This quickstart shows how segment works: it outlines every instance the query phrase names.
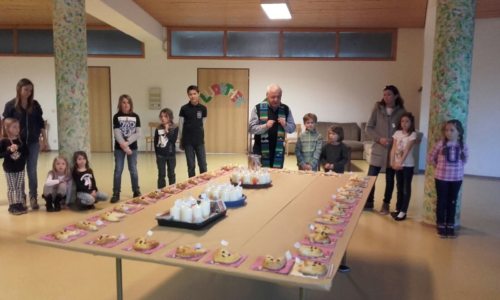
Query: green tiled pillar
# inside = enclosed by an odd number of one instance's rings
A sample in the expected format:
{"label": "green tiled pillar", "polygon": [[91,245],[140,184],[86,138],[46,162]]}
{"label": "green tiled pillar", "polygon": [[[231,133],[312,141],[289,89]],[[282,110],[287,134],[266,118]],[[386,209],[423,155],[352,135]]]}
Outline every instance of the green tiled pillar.
{"label": "green tiled pillar", "polygon": [[[474,28],[474,21],[476,0],[438,0],[436,15],[436,32],[432,74],[428,142],[428,151],[430,151],[436,142],[443,137],[442,123],[450,119],[459,119],[466,129],[467,125],[468,105],[471,72]],[[436,195],[434,179],[434,167],[427,165],[425,175],[424,222],[435,224]],[[457,202],[456,225],[460,224],[461,195]]]}
{"label": "green tiled pillar", "polygon": [[54,0],[53,23],[55,70],[56,78],[57,102],[58,128],[59,152],[70,160],[74,151],[82,150],[90,154],[89,116],[87,82],[88,80],[87,63],[86,19],[85,0]]}

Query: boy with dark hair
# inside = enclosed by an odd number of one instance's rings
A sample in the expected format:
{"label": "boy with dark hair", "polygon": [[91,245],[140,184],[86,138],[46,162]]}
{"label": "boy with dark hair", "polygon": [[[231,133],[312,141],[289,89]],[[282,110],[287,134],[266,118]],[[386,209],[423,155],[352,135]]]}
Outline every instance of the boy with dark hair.
{"label": "boy with dark hair", "polygon": [[206,155],[204,144],[204,125],[207,115],[207,109],[204,105],[200,104],[200,96],[198,87],[194,85],[190,85],[187,89],[187,93],[189,100],[189,102],[181,107],[179,115],[179,124],[180,146],[185,152],[188,169],[188,177],[195,177],[195,164],[197,159],[200,173],[203,173],[207,171]]}

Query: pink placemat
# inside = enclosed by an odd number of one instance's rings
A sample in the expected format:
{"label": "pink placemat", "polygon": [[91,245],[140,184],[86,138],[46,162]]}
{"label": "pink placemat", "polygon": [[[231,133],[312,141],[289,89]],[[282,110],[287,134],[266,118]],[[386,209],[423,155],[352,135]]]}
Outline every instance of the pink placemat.
{"label": "pink placemat", "polygon": [[94,222],[98,221],[99,220],[105,225],[101,225],[104,226],[108,224],[112,222],[110,222],[105,220],[100,217],[100,215],[97,215],[93,216],[87,219],[87,221]]}
{"label": "pink placemat", "polygon": [[240,259],[237,261],[231,264],[227,264],[215,262],[213,258],[214,255],[216,251],[212,251],[207,256],[208,258],[204,260],[205,263],[210,264],[223,266],[228,267],[232,267],[236,268],[238,267],[246,260],[247,256],[248,255],[242,255]]}
{"label": "pink placemat", "polygon": [[41,239],[54,242],[62,243],[66,243],[71,242],[80,238],[88,234],[87,233],[85,230],[75,229],[79,231],[80,232],[76,235],[74,235],[65,240],[59,240],[55,238],[54,234],[48,234],[41,237]]}
{"label": "pink placemat", "polygon": [[133,248],[133,244],[131,244],[121,249],[130,252],[136,252],[146,254],[151,254],[165,247],[165,244],[160,243],[158,246],[152,249],[142,251],[138,250],[136,250]]}
{"label": "pink placemat", "polygon": [[271,270],[264,267],[263,268],[263,263],[265,259],[265,257],[263,256],[259,256],[253,264],[252,263],[251,269],[257,271],[261,271],[273,273],[286,275],[289,274],[294,264],[294,258],[287,260],[287,262],[283,268],[279,270]]}
{"label": "pink placemat", "polygon": [[301,255],[297,249],[298,257],[301,258],[303,260],[312,260],[319,261],[324,263],[329,261],[332,256],[332,255],[334,252],[335,251],[331,248],[315,245],[313,246],[315,246],[318,248],[323,252],[323,256],[321,257],[312,257]]}
{"label": "pink placemat", "polygon": [[110,242],[106,244],[100,245],[95,243],[96,240],[95,239],[85,242],[85,244],[90,245],[107,248],[112,248],[128,240],[128,238],[124,236],[119,236],[118,239],[112,242]]}
{"label": "pink placemat", "polygon": [[206,254],[210,252],[208,251],[202,254],[192,257],[185,257],[177,256],[176,253],[176,248],[175,248],[166,253],[166,257],[170,258],[174,258],[186,260],[191,261],[198,261],[206,255]]}

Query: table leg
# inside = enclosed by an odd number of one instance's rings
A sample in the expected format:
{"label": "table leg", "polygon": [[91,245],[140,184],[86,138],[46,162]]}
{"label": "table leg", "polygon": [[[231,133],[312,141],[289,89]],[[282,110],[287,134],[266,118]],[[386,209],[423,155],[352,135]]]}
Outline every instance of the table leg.
{"label": "table leg", "polygon": [[305,300],[306,298],[306,290],[304,288],[300,287],[299,290],[299,300]]}
{"label": "table leg", "polygon": [[122,277],[122,267],[121,258],[116,258],[116,281],[117,295],[117,299],[119,300],[123,300],[123,296]]}
{"label": "table leg", "polygon": [[347,266],[347,249],[343,256],[341,261],[341,265]]}

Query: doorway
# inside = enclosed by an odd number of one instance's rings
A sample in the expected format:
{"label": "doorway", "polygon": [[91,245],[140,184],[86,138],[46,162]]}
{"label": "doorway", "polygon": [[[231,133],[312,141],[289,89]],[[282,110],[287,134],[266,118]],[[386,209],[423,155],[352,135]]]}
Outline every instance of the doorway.
{"label": "doorway", "polygon": [[92,152],[111,152],[113,143],[112,137],[111,112],[111,97],[110,74],[110,67],[88,67],[88,88],[89,110],[90,134],[90,146]]}
{"label": "doorway", "polygon": [[207,107],[208,114],[205,126],[205,142],[206,152],[211,153],[247,153],[248,145],[248,138],[247,130],[248,126],[249,102],[249,69],[214,69],[198,68],[198,86],[200,90],[200,102]]}

